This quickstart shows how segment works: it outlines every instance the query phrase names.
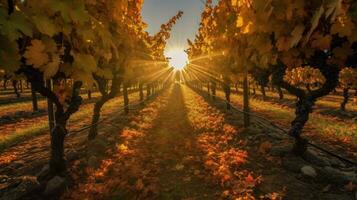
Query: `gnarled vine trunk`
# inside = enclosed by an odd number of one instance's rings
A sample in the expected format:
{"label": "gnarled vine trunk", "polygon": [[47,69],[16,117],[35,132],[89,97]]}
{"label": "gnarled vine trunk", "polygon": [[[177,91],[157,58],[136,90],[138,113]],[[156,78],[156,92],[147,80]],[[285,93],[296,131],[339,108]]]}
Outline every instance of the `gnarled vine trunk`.
{"label": "gnarled vine trunk", "polygon": [[87,92],[88,99],[92,99],[92,92],[93,91],[89,90]]}
{"label": "gnarled vine trunk", "polygon": [[314,104],[316,99],[314,99],[310,96],[306,97],[299,97],[297,102],[296,105],[295,114],[295,118],[291,123],[291,127],[288,133],[294,137],[295,137],[296,143],[296,144],[293,150],[297,155],[301,155],[306,151],[307,145],[306,140],[301,137],[301,134],[304,127],[309,118],[309,114],[312,112],[312,108]]}
{"label": "gnarled vine trunk", "polygon": [[[51,152],[49,164],[51,173],[56,174],[61,174],[66,171],[66,161],[64,155],[64,140],[67,133],[66,126],[65,122],[56,123],[56,124],[54,128],[51,132]],[[57,119],[60,116],[56,116]]]}
{"label": "gnarled vine trunk", "polygon": [[50,162],[49,160],[50,170],[50,175],[63,175],[66,170],[66,163],[64,155],[64,140],[67,133],[66,125],[68,120],[73,113],[77,112],[79,108],[82,103],[82,99],[80,95],[80,89],[83,83],[79,81],[74,82],[70,100],[68,101],[68,105],[67,109],[64,109],[64,106],[48,84],[45,86],[42,73],[35,69],[26,67],[19,71],[23,71],[31,83],[32,88],[43,96],[47,98],[55,104],[56,110],[54,120],[54,127],[50,131],[51,143]]}
{"label": "gnarled vine trunk", "polygon": [[3,83],[3,86],[4,90],[7,90],[7,85],[8,79],[5,79]]}
{"label": "gnarled vine trunk", "polygon": [[127,83],[124,83],[123,86],[123,90],[124,106],[124,111],[127,115],[129,112],[129,99],[128,94]]}
{"label": "gnarled vine trunk", "polygon": [[340,110],[342,111],[346,111],[346,104],[348,103],[349,97],[349,88],[344,88],[343,91],[343,100],[340,105]]}
{"label": "gnarled vine trunk", "polygon": [[265,87],[261,85],[260,87],[263,98],[263,100],[266,100],[266,96]]}
{"label": "gnarled vine trunk", "polygon": [[243,87],[243,107],[244,115],[243,113],[244,121],[244,127],[246,128],[250,126],[250,118],[249,111],[250,113],[249,102],[249,91],[248,74],[248,70],[246,66],[244,69]]}
{"label": "gnarled vine trunk", "polygon": [[276,87],[279,97],[280,100],[284,99],[284,95],[282,90],[281,87],[277,86],[279,87]]}
{"label": "gnarled vine trunk", "polygon": [[19,97],[21,96],[18,90],[17,85],[18,81],[17,80],[13,80],[12,83],[14,92],[17,98],[21,98]]}
{"label": "gnarled vine trunk", "polygon": [[100,120],[101,114],[101,110],[105,103],[112,99],[118,94],[121,83],[121,78],[120,78],[115,75],[111,85],[110,91],[109,93],[107,89],[108,81],[94,74],[93,73],[93,77],[96,81],[98,86],[98,89],[101,94],[101,98],[95,103],[93,111],[91,128],[90,129],[88,135],[88,140],[94,140],[96,137],[98,133],[98,125]]}
{"label": "gnarled vine trunk", "polygon": [[98,131],[98,125],[100,118],[100,113],[101,109],[105,103],[108,99],[108,98],[103,97],[98,101],[96,102],[94,107],[93,112],[91,127],[88,136],[88,140],[94,140],[96,138]]}
{"label": "gnarled vine trunk", "polygon": [[230,80],[228,78],[224,78],[223,88],[225,95],[226,103],[226,107],[229,111],[230,107],[231,109],[230,100],[231,102],[230,97],[231,91],[230,84]]}
{"label": "gnarled vine trunk", "polygon": [[338,85],[339,67],[332,65],[328,65],[326,62],[328,58],[327,54],[323,52],[316,52],[314,56],[311,59],[311,66],[315,66],[324,76],[326,80],[320,88],[315,90],[306,91],[290,84],[284,80],[284,78],[286,67],[282,62],[278,61],[278,63],[275,67],[273,71],[273,76],[274,84],[281,87],[285,89],[290,93],[294,95],[298,98],[296,105],[295,114],[295,119],[291,123],[291,127],[288,133],[295,138],[295,145],[293,149],[293,152],[298,155],[302,155],[306,151],[307,147],[307,140],[301,137],[304,126],[309,119],[309,115],[312,111],[314,104],[318,98],[329,94]]}
{"label": "gnarled vine trunk", "polygon": [[39,111],[38,110],[38,104],[36,92],[33,87],[34,86],[31,86],[31,90],[32,102],[33,112]]}
{"label": "gnarled vine trunk", "polygon": [[216,97],[216,89],[217,85],[215,81],[211,81],[211,90],[213,99],[217,98]]}

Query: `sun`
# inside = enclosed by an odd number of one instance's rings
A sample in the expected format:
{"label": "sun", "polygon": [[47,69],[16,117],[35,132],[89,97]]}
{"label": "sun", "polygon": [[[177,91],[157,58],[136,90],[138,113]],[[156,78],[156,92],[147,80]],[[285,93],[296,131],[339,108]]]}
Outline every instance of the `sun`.
{"label": "sun", "polygon": [[172,49],[167,52],[166,55],[169,59],[169,63],[171,67],[172,67],[176,70],[181,70],[187,65],[189,61],[187,53],[182,49]]}

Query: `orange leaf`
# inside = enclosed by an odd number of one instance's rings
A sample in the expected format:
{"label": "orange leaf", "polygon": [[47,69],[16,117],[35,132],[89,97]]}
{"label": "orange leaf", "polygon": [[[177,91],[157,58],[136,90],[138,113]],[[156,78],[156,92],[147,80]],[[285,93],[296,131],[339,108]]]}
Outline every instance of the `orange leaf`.
{"label": "orange leaf", "polygon": [[245,182],[247,186],[254,187],[256,183],[254,178],[251,174],[247,174],[249,175],[245,178]]}
{"label": "orange leaf", "polygon": [[135,186],[136,190],[140,191],[143,190],[144,186],[142,179],[138,179]]}
{"label": "orange leaf", "polygon": [[266,142],[261,143],[259,147],[259,150],[258,151],[263,154],[265,154],[272,148],[272,144],[268,141],[264,141]]}

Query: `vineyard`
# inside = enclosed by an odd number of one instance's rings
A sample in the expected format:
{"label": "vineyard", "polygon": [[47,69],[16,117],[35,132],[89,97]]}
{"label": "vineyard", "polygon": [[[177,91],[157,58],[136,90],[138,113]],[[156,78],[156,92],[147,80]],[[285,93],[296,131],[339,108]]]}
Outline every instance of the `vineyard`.
{"label": "vineyard", "polygon": [[[176,8],[169,18],[163,17],[170,9],[152,0],[121,0],[0,0],[0,200],[85,199],[91,200],[110,199],[156,199],[181,200],[218,199],[249,200],[258,199],[357,200],[357,0],[215,0],[180,2],[193,9],[181,9],[181,3],[167,1]],[[178,45],[185,48],[172,48],[172,39],[179,33],[188,32],[192,27],[178,28],[184,20],[194,21],[193,14],[197,15],[198,25],[194,35]],[[156,7],[163,11],[150,13],[149,17],[158,16],[163,21],[154,32],[148,29],[152,24],[146,22],[145,5]],[[196,3],[201,9],[193,12]]]}

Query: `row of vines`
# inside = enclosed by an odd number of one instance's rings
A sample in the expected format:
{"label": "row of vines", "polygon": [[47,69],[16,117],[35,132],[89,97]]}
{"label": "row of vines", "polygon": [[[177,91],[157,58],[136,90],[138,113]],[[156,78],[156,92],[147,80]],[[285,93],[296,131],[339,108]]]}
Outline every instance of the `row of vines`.
{"label": "row of vines", "polygon": [[142,0],[82,0],[26,1],[1,0],[0,5],[0,71],[5,82],[10,79],[28,81],[34,93],[39,93],[47,99],[51,137],[50,172],[49,177],[62,174],[66,171],[66,163],[64,153],[64,144],[65,138],[68,133],[67,124],[70,117],[79,110],[82,103],[81,90],[94,90],[100,92],[100,97],[95,103],[92,120],[92,125],[89,132],[88,139],[93,141],[98,133],[98,127],[101,110],[104,104],[117,96],[121,89],[124,97],[125,111],[129,113],[128,104],[128,88],[134,86],[139,89],[141,101],[144,99],[144,88],[146,88],[148,96],[167,80],[166,76],[172,72],[164,55],[164,49],[172,27],[179,20],[183,13],[179,12],[166,23],[162,25],[160,31],[152,36],[145,31],[146,26],[141,17]]}
{"label": "row of vines", "polygon": [[[264,88],[270,83],[279,93],[280,98],[283,98],[282,88],[297,98],[295,109],[295,118],[291,123],[289,134],[294,137],[296,142],[293,151],[300,156],[306,151],[308,141],[302,137],[302,131],[317,100],[329,94],[338,87],[343,89],[344,100],[341,104],[341,109],[344,110],[349,96],[349,90],[357,88],[357,2],[350,0],[328,0],[308,1],[286,0],[221,0],[214,6],[211,0],[207,0],[202,14],[199,30],[194,41],[188,41],[189,45],[187,52],[190,58],[190,64],[187,69],[186,79],[194,84],[205,84],[214,96],[218,84],[222,85],[228,103],[230,100],[231,87],[242,79],[244,91],[244,111],[249,112],[248,89],[249,76],[253,79],[255,83],[261,87],[264,97],[265,93]],[[245,115],[245,124],[249,126],[249,115]],[[228,109],[231,104],[227,103]]]}

